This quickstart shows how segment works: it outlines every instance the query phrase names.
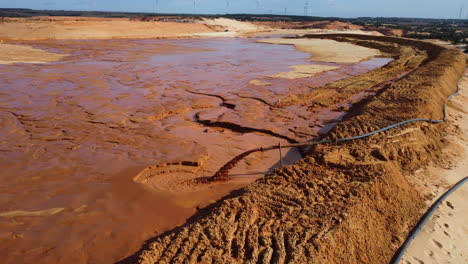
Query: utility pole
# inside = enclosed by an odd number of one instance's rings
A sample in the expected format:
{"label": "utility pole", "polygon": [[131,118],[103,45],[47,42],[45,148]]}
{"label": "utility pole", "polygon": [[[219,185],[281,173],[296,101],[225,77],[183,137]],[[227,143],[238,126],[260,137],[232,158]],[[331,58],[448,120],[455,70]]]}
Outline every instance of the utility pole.
{"label": "utility pole", "polygon": [[260,13],[261,13],[261,9],[262,5],[261,0],[256,0],[257,8],[257,12]]}

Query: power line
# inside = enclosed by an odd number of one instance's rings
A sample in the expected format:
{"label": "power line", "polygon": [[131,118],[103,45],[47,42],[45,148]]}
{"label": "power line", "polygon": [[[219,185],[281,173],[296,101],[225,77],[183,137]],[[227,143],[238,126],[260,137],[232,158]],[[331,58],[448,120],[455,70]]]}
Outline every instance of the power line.
{"label": "power line", "polygon": [[158,0],[155,0],[153,8],[153,13],[159,12],[158,11]]}

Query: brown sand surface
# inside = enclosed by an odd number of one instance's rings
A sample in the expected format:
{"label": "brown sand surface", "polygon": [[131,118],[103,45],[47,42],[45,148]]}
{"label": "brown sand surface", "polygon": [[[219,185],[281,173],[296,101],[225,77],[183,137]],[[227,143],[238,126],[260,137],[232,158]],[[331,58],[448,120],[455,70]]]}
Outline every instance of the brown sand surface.
{"label": "brown sand surface", "polygon": [[[468,225],[466,221],[468,217],[468,209],[466,205],[466,201],[468,196],[468,186],[466,184],[456,191],[442,204],[409,247],[401,263],[415,264],[424,263],[468,263]],[[461,95],[457,96],[450,102],[450,106],[448,112],[450,123],[450,129],[454,132],[448,136],[449,148],[446,155],[451,158],[443,168],[437,167],[432,167],[422,170],[417,171],[417,177],[420,188],[432,198],[427,202],[432,202],[436,199],[448,188],[456,183],[460,180],[468,176],[468,114],[464,106],[468,103],[468,71],[460,85]]]}
{"label": "brown sand surface", "polygon": [[[363,139],[341,144],[320,145],[309,149],[308,156],[295,164],[281,168],[199,212],[180,227],[150,240],[141,250],[121,262],[124,263],[363,263],[388,263],[396,250],[427,207],[427,198],[409,175],[430,165],[442,166],[453,157],[444,156],[447,145],[445,136],[453,133],[448,123],[436,124],[415,122]],[[376,48],[387,54],[392,54],[395,60],[382,68],[362,75],[340,80],[282,100],[276,105],[282,108],[299,104],[322,107],[335,101],[343,95],[351,96],[351,91],[374,89],[375,93],[359,103],[352,106],[348,115],[323,138],[330,140],[355,136],[382,128],[398,122],[415,118],[442,118],[442,108],[448,96],[455,91],[456,84],[466,68],[466,58],[460,51],[420,41],[386,37],[342,35],[305,36],[311,38],[325,38]]]}
{"label": "brown sand surface", "polygon": [[[311,63],[308,53],[299,52],[292,46],[255,43],[254,39],[119,40],[18,41],[11,43],[31,46],[44,51],[68,55],[59,61],[48,64],[17,64],[0,65],[0,118],[2,125],[0,129],[0,253],[3,263],[106,263],[119,260],[139,249],[144,241],[182,224],[188,217],[234,190],[241,188],[278,166],[278,153],[259,153],[249,157],[229,174],[236,179],[230,182],[211,185],[192,185],[187,181],[210,176],[231,157],[256,146],[307,140],[325,132],[346,113],[347,106],[361,99],[359,93],[329,100],[327,104],[293,104],[283,107],[278,103],[284,98],[352,76],[365,74],[388,63],[390,59],[376,59],[354,64],[326,64],[340,68],[311,77],[291,80],[268,76],[289,70],[290,66]],[[284,164],[291,164],[301,158],[296,149],[284,153]]]}
{"label": "brown sand surface", "polygon": [[169,22],[147,21],[132,21],[129,19],[95,19],[71,18],[63,17],[59,19],[47,19],[43,18],[31,19],[9,19],[0,23],[0,40],[33,40],[56,39],[102,39],[125,38],[159,38],[182,37],[190,37],[197,33],[209,33],[215,31],[202,24],[196,23],[183,23]]}

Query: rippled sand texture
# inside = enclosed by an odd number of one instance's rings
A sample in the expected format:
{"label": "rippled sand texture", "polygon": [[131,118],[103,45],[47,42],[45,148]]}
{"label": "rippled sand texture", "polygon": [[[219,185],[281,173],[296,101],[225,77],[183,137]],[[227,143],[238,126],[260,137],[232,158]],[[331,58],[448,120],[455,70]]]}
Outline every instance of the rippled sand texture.
{"label": "rippled sand texture", "polygon": [[[26,43],[52,53],[70,55],[58,62],[49,64],[16,64],[0,66],[0,134],[0,250],[4,263],[107,263],[121,259],[136,251],[145,240],[181,224],[201,207],[247,184],[278,165],[278,153],[261,153],[248,158],[232,173],[236,181],[197,189],[181,184],[186,179],[210,176],[230,158],[251,148],[266,145],[308,140],[325,131],[344,114],[347,98],[327,106],[292,105],[285,107],[275,106],[279,100],[352,75],[358,75],[381,66],[390,60],[376,59],[356,64],[320,63],[332,69],[309,78],[287,79],[271,77],[289,71],[291,66],[311,64],[309,54],[296,51],[293,46],[262,44],[246,39],[199,39],[195,40],[95,40],[47,41]],[[289,151],[283,159],[289,165],[300,158],[298,151]],[[147,167],[151,169],[152,180],[132,178]]]}

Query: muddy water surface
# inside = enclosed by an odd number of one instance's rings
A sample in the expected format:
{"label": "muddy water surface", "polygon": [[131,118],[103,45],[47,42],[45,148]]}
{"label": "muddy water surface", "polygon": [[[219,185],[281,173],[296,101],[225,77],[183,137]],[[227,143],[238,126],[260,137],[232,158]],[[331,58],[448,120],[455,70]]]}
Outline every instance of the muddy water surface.
{"label": "muddy water surface", "polygon": [[[388,63],[387,59],[376,59],[356,64],[328,64],[342,67],[313,77],[293,80],[279,79],[266,76],[289,71],[289,66],[309,64],[309,54],[296,51],[292,46],[261,44],[249,39],[197,39],[193,40],[143,40],[63,41],[25,43],[45,50],[69,54],[63,61],[50,64],[18,64],[0,66],[0,254],[4,263],[107,263],[119,260],[136,251],[146,239],[182,224],[201,207],[249,183],[278,165],[278,153],[259,153],[247,158],[232,173],[236,180],[227,183],[198,187],[183,184],[187,179],[209,176],[232,157],[251,148],[311,139],[327,129],[326,123],[340,118],[344,113],[325,108],[308,115],[301,106],[282,108],[275,107],[276,102],[287,95],[298,94],[333,81],[367,72]],[[133,178],[147,166],[157,166],[156,172],[149,181],[134,182]],[[284,163],[292,163],[301,157],[295,149],[285,153]],[[198,163],[196,167],[179,166],[182,161]]]}

